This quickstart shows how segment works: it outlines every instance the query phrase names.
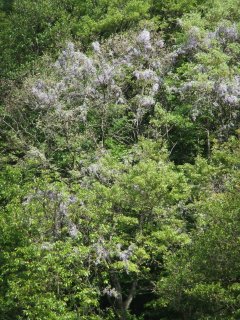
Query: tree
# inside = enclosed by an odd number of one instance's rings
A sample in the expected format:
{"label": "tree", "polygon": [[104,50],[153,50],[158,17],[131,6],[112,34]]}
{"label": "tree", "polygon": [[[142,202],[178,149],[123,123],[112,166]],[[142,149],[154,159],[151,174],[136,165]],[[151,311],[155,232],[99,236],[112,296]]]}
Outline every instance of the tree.
{"label": "tree", "polygon": [[[218,318],[227,319],[237,319],[239,315],[239,246],[238,242],[239,234],[239,197],[237,196],[239,187],[237,181],[239,181],[238,163],[239,147],[236,145],[237,141],[235,139],[221,147],[217,147],[214,152],[212,161],[214,165],[208,175],[210,184],[208,189],[204,189],[208,192],[208,198],[204,192],[195,204],[197,221],[197,228],[193,232],[190,243],[175,254],[171,255],[166,258],[166,263],[167,277],[160,280],[158,284],[160,298],[158,303],[169,310],[177,312],[179,319],[214,319]],[[230,146],[234,147],[229,153]]]}

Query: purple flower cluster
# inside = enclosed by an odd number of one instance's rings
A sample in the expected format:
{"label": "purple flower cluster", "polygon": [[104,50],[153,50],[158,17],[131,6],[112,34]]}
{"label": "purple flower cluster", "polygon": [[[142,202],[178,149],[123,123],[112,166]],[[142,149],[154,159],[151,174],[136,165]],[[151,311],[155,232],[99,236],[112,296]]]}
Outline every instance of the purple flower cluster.
{"label": "purple flower cluster", "polygon": [[119,243],[117,246],[118,256],[120,260],[124,262],[128,262],[130,257],[132,256],[135,249],[135,245],[133,244],[129,245],[129,247],[127,249],[123,250],[121,250],[121,246]]}
{"label": "purple flower cluster", "polygon": [[96,41],[92,43],[92,45],[94,52],[98,53],[102,52],[101,51],[100,43],[97,41]]}
{"label": "purple flower cluster", "polygon": [[[66,199],[64,199],[64,197],[62,193],[54,190],[49,190],[41,191],[43,190],[38,190],[33,194],[31,194],[25,197],[23,204],[26,205],[30,204],[32,201],[37,200],[43,202],[45,199],[45,203],[47,200],[50,205],[53,204],[57,207],[56,216],[54,219],[56,219],[58,225],[63,224],[67,226],[68,232],[70,236],[70,237],[75,238],[78,234],[78,230],[76,225],[71,219],[69,216],[68,208],[69,210],[69,205],[73,204],[77,202],[77,198],[73,195],[71,195]],[[61,233],[61,231],[57,229],[57,233]]]}
{"label": "purple flower cluster", "polygon": [[35,98],[36,98],[37,102],[37,106],[41,108],[48,107],[54,105],[57,99],[57,91],[52,88],[47,86],[43,81],[39,80],[36,84],[32,89],[32,93]]}
{"label": "purple flower cluster", "polygon": [[231,80],[225,81],[227,80],[223,79],[219,82],[215,84],[215,91],[220,99],[227,104],[234,106],[238,105],[240,100],[240,76],[236,76]]}
{"label": "purple flower cluster", "polygon": [[144,44],[145,46],[150,44],[150,38],[151,40],[150,33],[148,30],[144,29],[138,36],[137,38],[137,42],[141,44]]}
{"label": "purple flower cluster", "polygon": [[229,41],[237,41],[239,38],[239,33],[236,24],[229,26],[223,24],[219,26],[216,31],[216,38],[217,36],[220,40]]}
{"label": "purple flower cluster", "polygon": [[107,250],[105,246],[104,241],[101,237],[98,242],[93,246],[96,254],[95,264],[97,265],[101,263],[101,262],[106,260],[110,255],[109,251]]}
{"label": "purple flower cluster", "polygon": [[142,107],[150,107],[154,105],[155,103],[155,101],[153,97],[151,96],[140,96],[139,99],[139,105]]}
{"label": "purple flower cluster", "polygon": [[[104,133],[104,124],[114,106],[119,106],[119,115],[122,116],[124,108],[132,113],[135,120],[130,122],[138,126],[146,113],[155,105],[156,97],[160,92],[163,74],[166,67],[165,61],[166,57],[163,52],[164,44],[163,40],[157,35],[153,36],[145,29],[130,39],[124,38],[109,39],[109,43],[101,44],[96,41],[92,43],[93,50],[91,55],[87,55],[76,48],[73,43],[69,42],[66,47],[60,55],[53,67],[51,76],[47,79],[37,81],[31,90],[32,104],[34,108],[40,111],[39,125],[46,133],[48,137],[56,135],[54,130],[61,131],[64,126],[65,133],[69,136],[72,129],[77,127],[79,123],[83,124],[84,128],[88,128],[88,116],[90,113],[95,115],[101,125],[100,131]],[[136,79],[129,86],[129,80],[132,76]]]}
{"label": "purple flower cluster", "polygon": [[114,288],[112,288],[109,286],[107,286],[107,287],[103,289],[103,294],[108,296],[110,297],[117,298],[119,295],[118,291]]}

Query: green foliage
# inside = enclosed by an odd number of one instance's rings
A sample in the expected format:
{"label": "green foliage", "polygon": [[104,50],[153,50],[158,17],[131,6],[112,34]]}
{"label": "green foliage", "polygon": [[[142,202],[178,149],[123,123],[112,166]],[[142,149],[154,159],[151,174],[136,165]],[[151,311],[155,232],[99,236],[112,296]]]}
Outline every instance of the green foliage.
{"label": "green foliage", "polygon": [[191,170],[189,165],[185,166],[187,176],[191,177],[195,200],[196,229],[192,230],[191,242],[175,254],[167,256],[166,261],[167,277],[160,280],[158,286],[160,299],[158,303],[169,310],[176,312],[181,317],[187,317],[193,319],[207,319],[226,318],[237,319],[239,315],[239,294],[238,289],[239,285],[238,258],[239,254],[238,250],[239,224],[239,203],[238,190],[239,172],[238,168],[239,148],[238,140],[233,139],[222,146],[215,146],[210,165],[200,158]]}
{"label": "green foliage", "polygon": [[0,115],[0,318],[4,320],[87,320],[240,319],[239,228],[240,149],[239,145],[240,95],[239,53],[240,33],[238,0],[146,1],[72,0],[12,1],[0,1],[0,69],[1,74]]}
{"label": "green foliage", "polygon": [[239,246],[238,242],[239,232],[239,200],[235,194],[215,195],[198,209],[198,215],[207,214],[204,225],[200,224],[192,239],[192,243],[184,249],[179,251],[177,255],[168,259],[167,268],[169,274],[167,278],[159,282],[160,296],[164,297],[159,301],[161,305],[168,306],[186,317],[193,319],[207,319],[226,318],[237,319],[239,316],[239,273],[238,268]]}
{"label": "green foliage", "polygon": [[[141,20],[147,17],[148,13],[149,5],[148,1],[137,0],[125,1],[110,1],[102,0],[97,2],[93,1],[81,1],[69,0],[65,1],[53,0],[43,0],[39,1],[31,0],[26,0],[22,1],[14,0],[12,9],[9,15],[0,21],[1,28],[0,37],[1,49],[0,62],[0,70],[1,77],[8,77],[12,78],[16,77],[16,71],[29,69],[32,61],[36,60],[46,52],[50,52],[55,55],[66,42],[72,38],[76,39],[86,45],[97,36],[104,37],[108,36],[115,32],[121,31],[135,25]],[[2,9],[4,12],[8,10],[4,1]]]}
{"label": "green foliage", "polygon": [[[3,43],[1,54],[1,76],[7,77],[9,73],[23,68],[25,64],[29,63],[33,60],[38,58],[46,50],[56,51],[63,42],[62,41],[70,36],[70,32],[68,24],[69,17],[61,6],[58,5],[57,1],[54,2],[45,0],[39,2],[26,0],[28,1],[14,1],[14,5],[11,12],[7,17],[8,29],[5,28],[2,32],[0,38]],[[14,77],[14,74],[10,77]]]}
{"label": "green foliage", "polygon": [[134,26],[139,21],[147,17],[148,15],[148,11],[150,6],[149,1],[135,0],[127,1],[123,0],[117,1],[111,1],[101,0],[97,2],[97,7],[95,1],[89,0],[91,1],[86,1],[76,2],[75,7],[76,13],[74,12],[78,18],[80,14],[84,18],[77,20],[74,26],[75,28],[76,35],[84,41],[89,42],[89,39],[98,36],[102,37],[103,36],[105,37],[117,32],[122,31],[127,28]]}
{"label": "green foliage", "polygon": [[172,0],[168,1],[160,0],[152,0],[150,12],[153,17],[153,19],[158,21],[159,26],[166,31],[166,37],[171,39],[174,33],[179,30],[178,25],[178,20],[185,14],[192,11],[201,11],[203,6],[206,2],[206,0]]}

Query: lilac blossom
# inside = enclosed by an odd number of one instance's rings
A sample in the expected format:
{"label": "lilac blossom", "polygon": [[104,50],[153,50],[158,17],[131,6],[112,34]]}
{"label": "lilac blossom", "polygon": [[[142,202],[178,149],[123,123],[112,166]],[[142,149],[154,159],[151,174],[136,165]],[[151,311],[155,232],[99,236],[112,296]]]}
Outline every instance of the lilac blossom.
{"label": "lilac blossom", "polygon": [[81,66],[81,70],[87,74],[94,74],[96,72],[96,68],[92,59],[87,57],[88,56],[82,55],[80,60]]}
{"label": "lilac blossom", "polygon": [[100,42],[96,41],[92,43],[93,50],[97,53],[100,53],[101,52],[101,48],[99,43]]}
{"label": "lilac blossom", "polygon": [[60,217],[66,217],[68,214],[68,207],[67,203],[63,202],[62,201],[59,205],[59,207],[58,212]]}
{"label": "lilac blossom", "polygon": [[68,231],[71,238],[75,238],[77,237],[79,232],[77,228],[76,224],[75,224],[71,222],[69,222],[69,226]]}
{"label": "lilac blossom", "polygon": [[110,297],[117,298],[119,295],[118,291],[114,288],[112,288],[109,286],[103,289],[103,294],[108,296]]}
{"label": "lilac blossom", "polygon": [[219,82],[219,84],[215,86],[215,90],[219,95],[219,96],[223,97],[227,94],[228,90],[228,87],[226,83],[221,82],[220,84]]}
{"label": "lilac blossom", "polygon": [[37,190],[35,193],[27,195],[24,200],[24,204],[26,205],[30,203],[32,203],[30,202],[36,199],[39,200],[48,199],[51,201],[60,201],[62,196],[61,193],[58,192],[53,190],[48,190],[44,191],[40,190]]}
{"label": "lilac blossom", "polygon": [[73,53],[75,48],[73,43],[72,42],[68,42],[67,45],[67,50],[72,53],[72,51]]}
{"label": "lilac blossom", "polygon": [[99,164],[97,163],[92,163],[88,168],[88,172],[93,175],[95,176],[99,176],[99,175],[101,168]]}
{"label": "lilac blossom", "polygon": [[197,49],[200,43],[199,32],[199,28],[194,26],[189,30],[188,37],[187,41],[185,45],[185,49],[190,50],[192,50]]}
{"label": "lilac blossom", "polygon": [[218,83],[215,84],[215,91],[222,100],[226,103],[231,105],[235,105],[239,103],[240,95],[240,78],[239,76],[235,76],[231,81],[222,80]]}
{"label": "lilac blossom", "polygon": [[77,202],[77,197],[73,195],[70,195],[68,199],[69,204],[73,204]]}
{"label": "lilac blossom", "polygon": [[238,97],[233,95],[226,95],[224,101],[225,99],[225,102],[231,105],[236,105],[239,101]]}
{"label": "lilac blossom", "polygon": [[145,29],[138,35],[137,40],[138,42],[143,44],[145,45],[149,44],[150,40],[150,32],[147,30]]}
{"label": "lilac blossom", "polygon": [[121,249],[122,245],[121,244],[117,244],[116,248],[117,250],[117,255],[120,260],[124,263],[124,267],[127,273],[129,273],[129,265],[130,259],[132,256],[136,248],[135,244],[131,244],[127,249],[123,250]]}
{"label": "lilac blossom", "polygon": [[155,72],[154,71],[150,69],[145,69],[147,70],[139,71],[137,70],[133,72],[134,76],[138,79],[136,80],[154,80],[158,79]]}
{"label": "lilac blossom", "polygon": [[111,65],[106,64],[103,69],[102,69],[100,74],[97,76],[96,80],[96,84],[101,85],[106,85],[114,83],[113,76],[114,78],[114,67],[109,66]]}
{"label": "lilac blossom", "polygon": [[142,96],[140,97],[139,98],[139,104],[143,107],[149,107],[155,104],[155,101],[153,97],[151,96]]}
{"label": "lilac blossom", "polygon": [[68,213],[68,209],[70,204],[76,203],[77,199],[75,196],[71,195],[66,199],[63,199],[63,194],[60,192],[52,190],[45,190],[47,191],[38,190],[35,194],[31,194],[25,197],[23,204],[26,205],[30,204],[33,200],[38,200],[43,201],[43,199],[48,199],[50,204],[51,203],[56,203],[57,208],[56,212],[57,216],[56,215],[57,224],[56,231],[59,235],[61,231],[59,225],[63,224],[67,226],[69,235],[73,238],[77,237],[78,233],[77,225],[73,223],[70,218]]}
{"label": "lilac blossom", "polygon": [[158,83],[154,83],[152,87],[152,91],[154,95],[155,94],[158,92],[159,88],[159,84]]}
{"label": "lilac blossom", "polygon": [[156,45],[160,48],[164,48],[165,45],[164,40],[160,40],[156,42]]}
{"label": "lilac blossom", "polygon": [[96,258],[95,263],[96,265],[101,263],[102,260],[107,260],[105,259],[109,257],[109,253],[107,249],[105,248],[101,242],[101,241],[95,245]]}
{"label": "lilac blossom", "polygon": [[[92,43],[93,50],[90,56],[80,51],[70,42],[60,55],[52,71],[51,81],[39,81],[33,86],[31,94],[34,107],[46,111],[41,118],[39,122],[40,126],[49,136],[49,132],[55,137],[55,130],[60,130],[64,126],[66,134],[71,134],[72,128],[76,128],[76,124],[80,122],[84,125],[84,130],[89,130],[90,136],[95,131],[99,133],[101,131],[92,129],[88,125],[88,114],[92,112],[100,119],[108,119],[109,106],[119,106],[119,115],[124,113],[124,108],[129,108],[131,112],[135,113],[135,118],[141,118],[146,112],[145,108],[152,107],[155,103],[155,95],[159,92],[161,80],[166,69],[166,65],[163,61],[167,60],[163,53],[164,42],[155,35],[151,44],[151,36],[149,31],[144,30],[130,39],[108,39],[111,46],[101,45],[96,41]],[[85,170],[85,174],[100,175],[94,167]],[[130,88],[127,82],[131,73],[137,79]],[[144,50],[152,46],[154,50]],[[94,137],[95,141],[100,141],[98,137]],[[117,45],[113,44],[115,40]],[[128,99],[131,95],[131,101]],[[129,90],[132,90],[129,95]]]}
{"label": "lilac blossom", "polygon": [[48,87],[43,81],[39,80],[36,84],[37,85],[33,86],[31,91],[33,95],[37,101],[39,107],[40,106],[42,108],[52,106],[55,104],[58,98],[58,92],[59,88],[58,86],[57,90],[53,87]]}
{"label": "lilac blossom", "polygon": [[136,245],[132,244],[125,250],[121,251],[121,245],[119,245],[117,246],[119,259],[124,262],[127,262],[131,256],[132,256],[135,248],[135,246]]}
{"label": "lilac blossom", "polygon": [[135,48],[133,50],[133,55],[138,57],[141,56],[141,51]]}
{"label": "lilac blossom", "polygon": [[209,32],[208,32],[204,38],[203,41],[203,46],[204,44],[207,48],[211,48],[212,46],[213,39],[214,40],[215,40],[217,36],[217,32],[215,31],[211,32],[213,31]]}
{"label": "lilac blossom", "polygon": [[221,39],[230,40],[230,41],[234,41],[238,40],[239,36],[238,29],[237,31],[237,27],[234,23],[232,26],[220,25],[216,31],[216,35]]}

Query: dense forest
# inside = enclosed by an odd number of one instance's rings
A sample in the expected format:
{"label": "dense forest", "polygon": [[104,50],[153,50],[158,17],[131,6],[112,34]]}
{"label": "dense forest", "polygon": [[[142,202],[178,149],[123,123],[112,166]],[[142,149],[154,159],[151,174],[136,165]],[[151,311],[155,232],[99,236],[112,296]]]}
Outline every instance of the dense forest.
{"label": "dense forest", "polygon": [[240,319],[240,38],[240,0],[0,0],[0,250],[0,320],[198,320]]}

